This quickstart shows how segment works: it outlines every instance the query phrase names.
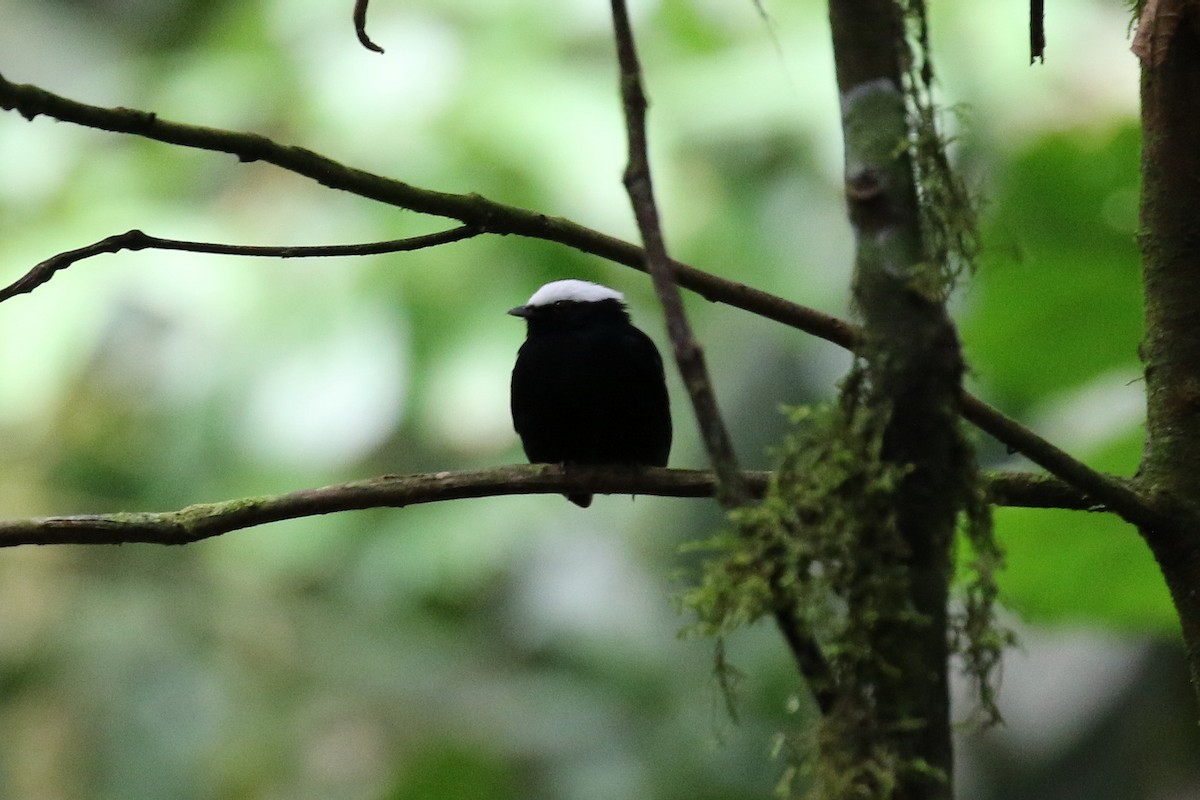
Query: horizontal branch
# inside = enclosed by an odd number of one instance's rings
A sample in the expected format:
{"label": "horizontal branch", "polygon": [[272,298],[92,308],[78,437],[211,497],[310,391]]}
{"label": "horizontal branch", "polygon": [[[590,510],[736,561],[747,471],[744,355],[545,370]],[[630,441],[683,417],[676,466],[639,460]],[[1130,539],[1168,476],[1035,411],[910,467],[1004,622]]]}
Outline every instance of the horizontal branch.
{"label": "horizontal branch", "polygon": [[[129,512],[0,520],[0,548],[34,544],[104,544],[145,543],[181,545],[268,523],[339,512],[377,508],[396,508],[442,501],[509,495],[582,493],[619,494],[689,498],[713,497],[716,481],[712,471],[649,468],[593,467],[564,469],[556,465],[508,465],[476,471],[391,475],[287,493],[192,505],[173,512]],[[1001,473],[988,476],[988,491],[994,501],[1006,505],[1046,508],[1089,509],[1086,498],[1056,479],[1022,473]],[[765,493],[770,472],[741,472],[742,485],[757,499]]]}
{"label": "horizontal branch", "polygon": [[[96,129],[138,136],[171,144],[234,155],[243,162],[264,161],[334,189],[412,211],[454,219],[483,232],[521,236],[555,242],[644,272],[646,254],[638,246],[567,220],[493,201],[476,194],[456,194],[432,191],[341,164],[304,148],[280,144],[264,136],[166,121],[149,112],[125,108],[107,108],[76,102],[32,85],[12,83],[0,76],[0,109],[15,110],[29,121],[40,115]],[[1023,453],[1040,466],[1089,495],[1091,507],[1103,505],[1136,525],[1155,527],[1169,522],[1128,482],[1099,473],[975,397],[964,396],[963,415],[1012,450]],[[671,264],[678,284],[713,302],[721,302],[781,323],[852,350],[858,342],[859,329],[844,320],[673,260]]]}
{"label": "horizontal branch", "polygon": [[[0,548],[25,544],[107,544],[130,543],[184,544],[267,523],[338,512],[376,508],[396,508],[434,502],[504,495],[584,493],[648,495],[678,497],[712,497],[715,481],[712,472],[653,468],[594,467],[565,469],[556,465],[535,464],[506,466],[474,471],[392,475],[287,493],[193,505],[176,511],[122,513],[0,520]],[[760,496],[765,489],[768,473],[748,473],[744,475]]]}

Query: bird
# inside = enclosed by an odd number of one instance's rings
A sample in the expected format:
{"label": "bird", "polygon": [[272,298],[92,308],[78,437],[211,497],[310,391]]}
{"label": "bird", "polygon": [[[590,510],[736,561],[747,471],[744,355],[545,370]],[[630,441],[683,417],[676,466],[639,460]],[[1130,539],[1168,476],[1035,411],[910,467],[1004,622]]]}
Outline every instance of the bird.
{"label": "bird", "polygon": [[[548,282],[533,293],[528,302],[506,312],[525,320],[528,334],[517,355],[511,381],[511,410],[514,427],[530,462],[569,465],[599,465],[666,466],[672,441],[672,423],[662,359],[651,338],[631,323],[623,293],[599,284],[575,279]],[[591,493],[573,493],[565,497],[585,509],[593,502]]]}

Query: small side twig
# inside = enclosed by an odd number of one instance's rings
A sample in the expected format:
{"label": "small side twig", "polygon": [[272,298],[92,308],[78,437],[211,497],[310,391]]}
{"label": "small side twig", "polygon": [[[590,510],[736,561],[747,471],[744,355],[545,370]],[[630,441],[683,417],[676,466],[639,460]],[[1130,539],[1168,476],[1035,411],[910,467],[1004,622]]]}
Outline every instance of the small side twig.
{"label": "small side twig", "polygon": [[478,236],[484,231],[473,225],[464,225],[447,231],[401,239],[357,244],[304,246],[248,246],[170,239],[149,235],[137,229],[110,236],[86,246],[57,254],[39,263],[23,276],[0,290],[0,302],[31,291],[47,282],[57,273],[83,260],[103,254],[113,254],[124,250],[135,251],[150,249],[254,257],[293,258],[358,256],[411,251],[438,246]]}
{"label": "small side twig", "polygon": [[[1100,512],[1109,511],[1106,506],[1096,503],[1086,494],[1058,478],[1038,473],[1011,471],[983,473],[984,487],[987,501],[997,506]],[[1125,479],[1111,478],[1119,483]]]}
{"label": "small side twig", "polygon": [[[173,145],[232,155],[243,162],[264,162],[327,187],[414,212],[458,220],[500,235],[513,235],[553,242],[645,272],[647,268],[644,250],[631,243],[581,225],[570,220],[500,203],[477,194],[455,194],[430,190],[357,169],[311,151],[254,134],[168,121],[144,110],[94,106],[57,95],[38,86],[12,83],[0,75],[0,109],[15,111],[29,121],[42,114],[52,119],[95,129],[134,136]],[[727,280],[678,261],[670,261],[677,283],[712,302],[721,302],[801,330],[852,350],[857,338],[856,326],[836,317],[734,281]]]}
{"label": "small side twig", "polygon": [[[727,509],[749,504],[751,497],[738,472],[737,461],[728,432],[722,419],[700,346],[691,330],[662,233],[649,167],[645,120],[647,105],[635,43],[624,0],[611,0],[620,73],[620,85],[628,139],[628,162],[623,181],[631,201],[645,250],[645,263],[664,311],[676,361],[688,391],[707,452],[718,478],[717,499]],[[832,695],[828,692],[830,667],[820,647],[788,606],[780,605],[774,613],[776,623],[819,708],[825,713],[831,711]]]}
{"label": "small side twig", "polygon": [[1030,19],[1029,23],[1030,45],[1030,64],[1040,61],[1044,64],[1044,55],[1046,43],[1044,21],[1044,0],[1030,0]]}
{"label": "small side twig", "polygon": [[720,413],[701,347],[694,336],[683,305],[681,293],[673,273],[673,264],[667,252],[654,195],[648,159],[645,118],[647,107],[635,43],[624,0],[611,0],[620,73],[620,85],[628,139],[628,162],[623,182],[631,201],[645,250],[645,263],[664,313],[676,361],[691,401],[709,458],[719,478],[718,498],[726,508],[744,505],[748,499],[739,478],[737,461],[728,432]]}
{"label": "small side twig", "polygon": [[357,37],[360,43],[367,49],[377,53],[384,53],[384,49],[373,42],[369,37],[365,30],[367,9],[369,0],[356,0],[353,13],[353,19]]}

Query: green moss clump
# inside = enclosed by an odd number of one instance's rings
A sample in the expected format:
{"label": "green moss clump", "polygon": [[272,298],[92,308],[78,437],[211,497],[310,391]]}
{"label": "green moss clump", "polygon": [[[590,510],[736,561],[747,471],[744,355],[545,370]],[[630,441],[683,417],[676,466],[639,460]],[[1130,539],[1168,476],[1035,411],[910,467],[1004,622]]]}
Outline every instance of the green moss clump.
{"label": "green moss clump", "polygon": [[869,411],[859,403],[834,407],[792,410],[792,429],[776,453],[778,466],[763,502],[731,513],[737,533],[706,543],[721,553],[708,564],[699,585],[685,595],[684,603],[698,615],[697,630],[719,637],[765,616],[774,616],[816,646],[829,670],[823,677],[808,676],[814,693],[835,698],[815,740],[821,758],[793,766],[790,772],[823,798],[852,797],[866,789],[871,797],[887,797],[896,778],[898,757],[877,744],[887,739],[872,734],[880,726],[872,696],[875,676],[897,669],[872,644],[879,626],[923,624],[909,600],[906,545],[898,529],[893,498],[908,470],[881,459],[885,415]]}
{"label": "green moss clump", "polygon": [[[925,0],[900,0],[899,5],[905,21],[908,71],[903,80],[909,131],[908,149],[911,155],[918,201],[925,264],[933,266],[935,291],[929,294],[941,300],[947,298],[961,276],[974,273],[980,246],[976,205],[965,182],[949,161],[948,148],[951,141],[943,133],[939,124],[941,108],[934,100],[935,78],[931,56]],[[964,112],[961,106],[952,110],[960,117]]]}
{"label": "green moss clump", "polygon": [[[920,726],[923,721],[890,719],[876,706],[879,687],[892,681],[900,670],[878,647],[881,630],[919,630],[930,623],[912,605],[907,545],[898,526],[895,496],[910,470],[881,458],[887,412],[869,409],[859,400],[861,371],[853,371],[839,406],[790,410],[792,427],[776,452],[777,467],[762,503],[730,514],[736,530],[696,546],[714,552],[696,586],[684,594],[682,603],[698,617],[690,630],[718,637],[717,678],[733,708],[732,688],[737,674],[725,660],[723,637],[743,626],[771,616],[817,648],[824,671],[808,677],[813,694],[824,698],[825,713],[815,730],[792,735],[787,754],[808,753],[789,766],[784,786],[804,785],[804,796],[829,800],[856,797],[887,798],[901,777],[913,770],[932,775],[930,766],[904,758],[887,745],[899,726]],[[972,488],[961,518],[970,549],[969,570],[960,611],[950,615],[947,636],[978,688],[982,722],[997,721],[993,673],[1012,635],[997,626],[993,614],[996,595],[995,573],[1003,559],[992,535],[990,511],[981,493]],[[963,482],[974,488],[973,465]]]}
{"label": "green moss clump", "polygon": [[997,673],[1004,651],[1017,643],[1014,632],[995,618],[998,593],[997,573],[1004,567],[1004,552],[994,536],[992,509],[986,499],[982,484],[975,472],[967,507],[963,510],[961,530],[969,552],[964,560],[965,572],[960,578],[961,608],[951,616],[949,632],[952,650],[960,660],[962,672],[972,680],[978,704],[972,720],[983,728],[1003,721],[996,703]]}

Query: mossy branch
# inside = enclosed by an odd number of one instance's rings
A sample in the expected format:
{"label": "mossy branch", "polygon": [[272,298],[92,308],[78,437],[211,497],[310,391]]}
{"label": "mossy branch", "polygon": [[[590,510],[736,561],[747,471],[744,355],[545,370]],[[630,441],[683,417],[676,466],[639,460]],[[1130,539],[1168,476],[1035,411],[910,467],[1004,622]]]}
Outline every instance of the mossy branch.
{"label": "mossy branch", "polygon": [[[716,480],[711,471],[648,468],[640,471],[611,467],[573,468],[568,472],[555,465],[512,465],[482,470],[384,476],[280,494],[192,505],[176,511],[96,514],[0,520],[0,547],[34,544],[118,544],[129,543],[184,544],[274,522],[339,512],[377,508],[395,508],[428,503],[490,496],[579,492],[694,498],[713,497]],[[1086,508],[1086,499],[1061,482],[1021,473],[993,474],[988,485],[994,499],[1005,504],[1035,507]],[[771,474],[767,472],[741,472],[740,481],[755,498],[762,497]]]}

